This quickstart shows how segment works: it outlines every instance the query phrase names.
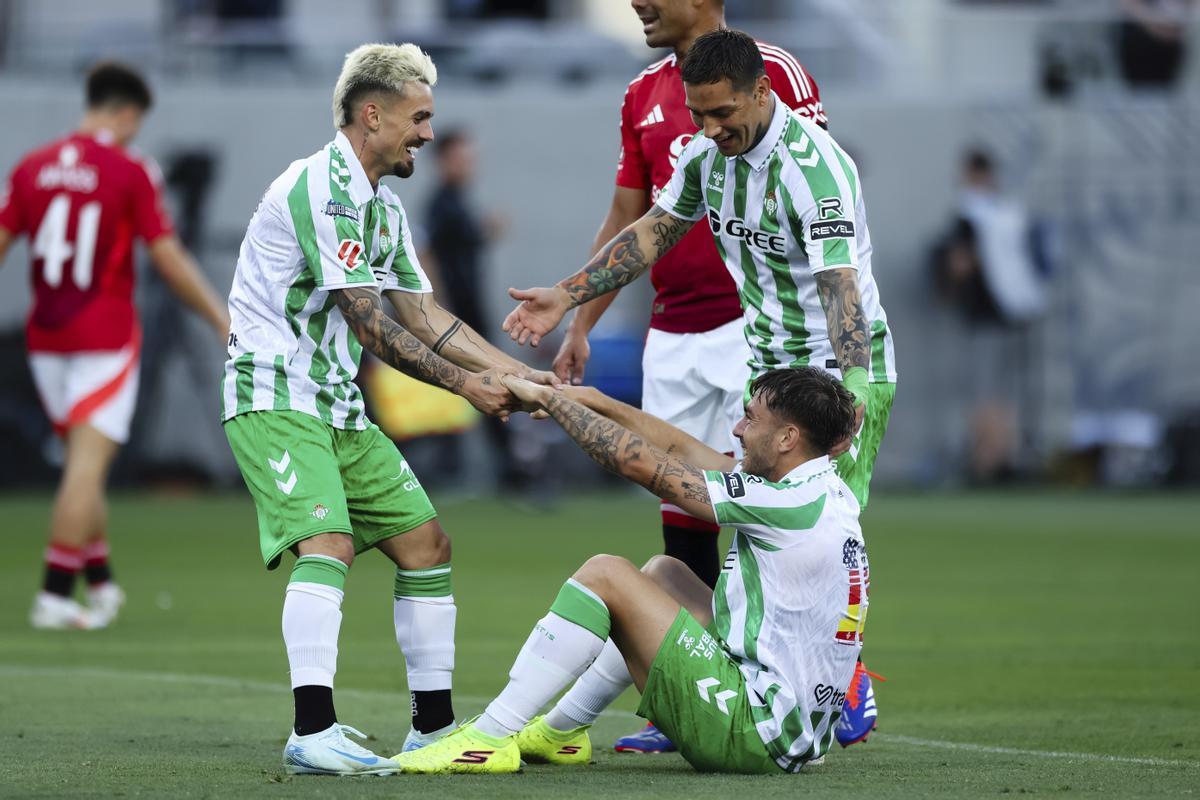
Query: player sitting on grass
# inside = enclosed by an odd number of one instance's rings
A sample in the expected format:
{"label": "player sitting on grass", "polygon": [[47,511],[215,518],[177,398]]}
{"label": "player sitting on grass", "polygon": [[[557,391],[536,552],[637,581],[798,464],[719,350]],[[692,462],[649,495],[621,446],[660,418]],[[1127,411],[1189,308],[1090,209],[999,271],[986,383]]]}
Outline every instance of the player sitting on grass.
{"label": "player sitting on grass", "polygon": [[[521,760],[587,764],[592,750],[586,730],[602,710],[633,682],[643,694],[638,715],[654,720],[697,770],[745,773],[795,772],[828,750],[858,656],[866,610],[867,563],[855,495],[835,471],[827,453],[853,433],[854,396],[824,371],[806,367],[768,371],[752,384],[750,401],[734,432],[745,450],[740,464],[660,420],[589,389],[555,389],[508,376],[503,380],[530,410],[545,409],[595,461],[700,518],[737,528],[714,592],[677,559],[657,555],[640,570],[624,558],[601,554],[590,559],[565,583],[546,616],[539,620],[515,660],[508,685],[479,717],[428,747],[394,757],[403,772],[517,772]],[[575,685],[546,718],[534,715],[576,678]]]}

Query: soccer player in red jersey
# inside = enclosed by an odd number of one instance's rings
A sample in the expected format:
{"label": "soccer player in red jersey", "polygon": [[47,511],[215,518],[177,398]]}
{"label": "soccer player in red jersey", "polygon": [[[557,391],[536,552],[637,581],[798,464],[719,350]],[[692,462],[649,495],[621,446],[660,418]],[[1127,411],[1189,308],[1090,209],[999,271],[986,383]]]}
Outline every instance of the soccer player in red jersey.
{"label": "soccer player in red jersey", "polygon": [[[26,331],[31,369],[42,403],[56,431],[65,439],[66,459],[52,513],[44,582],[31,610],[31,623],[38,628],[98,628],[111,623],[124,599],[107,563],[105,484],[112,460],[127,437],[137,390],[141,332],[134,303],[133,239],[143,240],[160,275],[180,299],[212,325],[223,345],[230,325],[227,310],[178,239],[164,207],[157,166],[127,151],[153,101],[144,78],[124,65],[103,62],[88,75],[86,111],[78,131],[32,151],[13,170],[0,196],[0,263],[17,236],[29,236],[34,300]],[[83,571],[89,584],[87,607],[73,600],[75,579]]]}
{"label": "soccer player in red jersey", "polygon": [[[737,446],[732,431],[743,412],[743,394],[750,377],[749,352],[743,332],[743,313],[734,283],[720,257],[707,226],[697,225],[653,265],[650,276],[656,292],[643,358],[643,409],[692,435],[719,452],[733,452]],[[642,22],[647,46],[672,49],[672,54],[648,67],[628,85],[620,112],[621,149],[612,203],[592,245],[593,254],[649,209],[671,178],[679,155],[697,130],[687,106],[680,65],[691,44],[703,34],[726,27],[722,0],[632,0],[631,5]],[[717,524],[694,517],[664,500],[661,507],[665,554],[679,559],[712,588],[720,572]],[[768,78],[779,99],[800,114],[824,126],[827,122],[817,85],[800,63],[783,49],[759,42]],[[581,384],[590,351],[588,334],[618,293],[612,292],[578,307],[553,365],[560,380]],[[673,747],[651,727],[639,735],[617,741],[617,750],[647,752]]]}

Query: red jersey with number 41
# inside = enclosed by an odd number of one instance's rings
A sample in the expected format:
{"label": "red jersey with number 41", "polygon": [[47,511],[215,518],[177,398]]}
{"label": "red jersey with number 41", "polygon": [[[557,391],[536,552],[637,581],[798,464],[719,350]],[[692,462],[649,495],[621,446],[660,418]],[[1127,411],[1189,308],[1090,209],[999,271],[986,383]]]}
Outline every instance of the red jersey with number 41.
{"label": "red jersey with number 41", "polygon": [[[674,54],[648,67],[628,85],[621,111],[621,152],[616,179],[617,186],[649,191],[652,203],[671,179],[678,157],[697,130],[687,108],[680,67]],[[735,285],[721,260],[707,224],[697,224],[651,268],[651,279],[656,291],[650,326],[671,333],[695,333],[713,329],[743,316]],[[758,42],[773,91],[796,112],[823,125],[827,122],[815,81],[786,50]]]}
{"label": "red jersey with number 41", "polygon": [[27,344],[29,351],[64,352],[120,350],[133,340],[138,323],[134,304],[133,238],[149,243],[173,230],[163,204],[157,167],[100,138],[77,133],[33,151],[14,169],[0,201],[0,225],[15,235],[29,236],[34,302],[27,324]]}

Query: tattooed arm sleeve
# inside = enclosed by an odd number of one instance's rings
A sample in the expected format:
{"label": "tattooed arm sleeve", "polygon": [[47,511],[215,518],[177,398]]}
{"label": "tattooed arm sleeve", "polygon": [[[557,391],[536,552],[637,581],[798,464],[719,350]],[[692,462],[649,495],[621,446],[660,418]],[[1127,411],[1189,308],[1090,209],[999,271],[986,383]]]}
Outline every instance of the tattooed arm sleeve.
{"label": "tattooed arm sleeve", "polygon": [[385,293],[396,312],[402,326],[440,357],[470,371],[477,372],[496,367],[510,368],[521,374],[528,369],[523,364],[492,345],[481,335],[438,303],[431,293],[417,293],[401,291],[390,291]]}
{"label": "tattooed arm sleeve", "polygon": [[688,514],[710,521],[716,521],[703,471],[653,446],[643,438],[585,406],[568,398],[561,392],[553,392],[545,408],[585,453],[604,468],[641,485],[657,496],[684,509]]}
{"label": "tattooed arm sleeve", "polygon": [[819,295],[825,311],[830,340],[841,371],[845,373],[854,367],[869,368],[869,352],[870,344],[869,329],[857,283],[857,270],[850,268],[834,268],[819,272],[815,276]]}
{"label": "tattooed arm sleeve", "polygon": [[350,327],[362,345],[392,367],[421,381],[459,393],[467,379],[467,372],[435,353],[415,336],[387,316],[383,311],[381,296],[375,288],[352,287],[332,291],[337,303]]}
{"label": "tattooed arm sleeve", "polygon": [[636,279],[677,243],[691,228],[695,222],[678,218],[656,204],[637,221],[623,230],[598,252],[583,269],[560,282],[558,286],[566,291],[574,307],[626,285]]}

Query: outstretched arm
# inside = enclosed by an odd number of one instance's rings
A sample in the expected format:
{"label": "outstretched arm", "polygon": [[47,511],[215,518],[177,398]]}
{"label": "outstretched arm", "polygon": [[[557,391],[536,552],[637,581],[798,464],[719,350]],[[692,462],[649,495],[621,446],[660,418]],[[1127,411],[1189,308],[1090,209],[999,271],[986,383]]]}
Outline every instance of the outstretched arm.
{"label": "outstretched arm", "polygon": [[[590,356],[589,334],[601,317],[616,298],[619,290],[614,290],[578,308],[566,330],[563,341],[553,364],[554,371],[560,380],[578,385],[582,383],[587,362]],[[590,251],[593,256],[622,230],[633,223],[646,212],[649,202],[649,191],[617,185],[615,189],[609,211],[596,235]]]}
{"label": "outstretched arm", "polygon": [[337,303],[349,325],[362,345],[392,367],[419,380],[448,390],[465,398],[481,411],[493,415],[506,416],[512,397],[500,381],[501,372],[495,369],[479,373],[471,373],[451,363],[433,351],[415,336],[383,313],[381,296],[376,289],[368,287],[350,287],[332,291]]}
{"label": "outstretched arm", "polygon": [[[857,270],[850,268],[834,268],[817,273],[815,277],[820,298],[825,311],[830,338],[846,388],[856,397],[856,432],[863,419],[867,397],[870,339],[869,328],[865,315],[857,282]],[[845,451],[835,447],[835,455]]]}
{"label": "outstretched arm", "polygon": [[540,407],[545,409],[586,454],[603,467],[641,485],[654,494],[678,506],[697,518],[715,521],[703,470],[653,445],[644,438],[571,398],[566,393],[507,376],[505,382],[513,392],[529,408]]}
{"label": "outstretched arm", "polygon": [[433,293],[418,293],[393,290],[385,293],[396,312],[401,326],[427,346],[433,353],[458,366],[473,372],[481,372],[495,367],[541,383],[549,382],[550,374],[534,370],[492,345],[480,334],[435,301]]}
{"label": "outstretched arm", "polygon": [[646,440],[654,447],[702,470],[731,471],[737,463],[733,457],[719,452],[674,426],[650,414],[608,396],[593,387],[571,387],[564,390],[565,396],[610,419]]}
{"label": "outstretched arm", "polygon": [[524,290],[509,289],[510,296],[523,302],[504,320],[502,328],[521,344],[539,344],[541,337],[553,330],[568,310],[630,283],[642,274],[679,241],[695,223],[674,216],[656,204],[648,212],[609,241],[583,269],[561,281],[553,287]]}

